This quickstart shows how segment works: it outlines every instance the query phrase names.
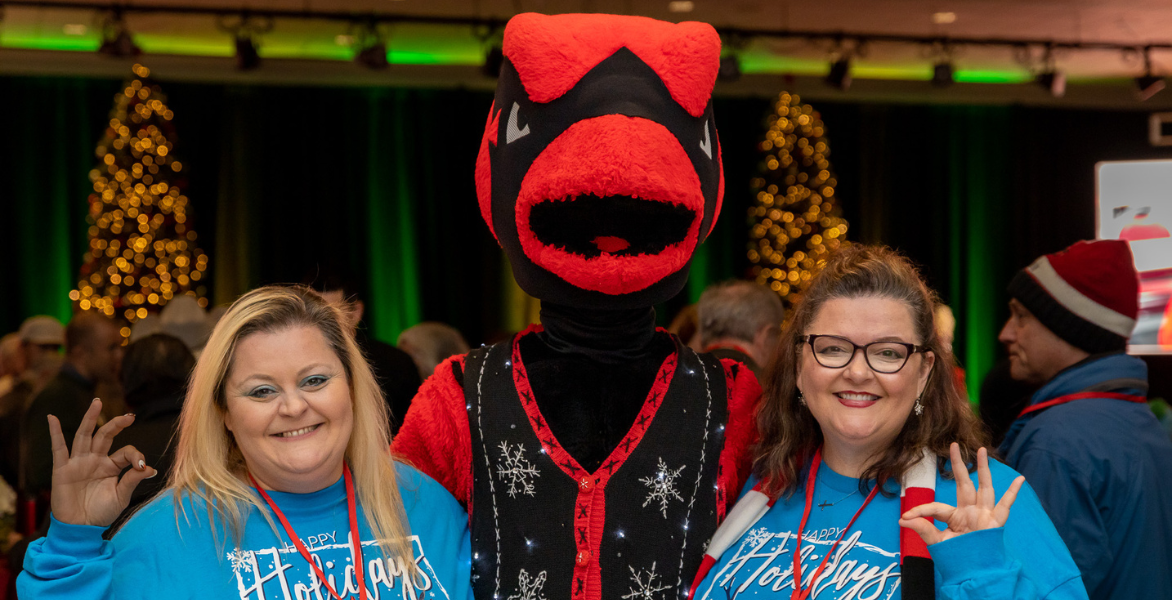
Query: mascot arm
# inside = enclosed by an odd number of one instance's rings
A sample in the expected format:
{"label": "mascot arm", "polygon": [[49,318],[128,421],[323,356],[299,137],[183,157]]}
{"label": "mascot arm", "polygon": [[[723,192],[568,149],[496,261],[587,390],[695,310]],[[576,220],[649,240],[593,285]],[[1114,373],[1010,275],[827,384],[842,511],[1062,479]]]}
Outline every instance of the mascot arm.
{"label": "mascot arm", "polygon": [[396,457],[424,472],[442,485],[471,512],[472,479],[470,433],[463,387],[457,375],[463,372],[464,355],[449,358],[436,367],[433,375],[426,380],[413,400],[400,430],[393,440],[391,450]]}
{"label": "mascot arm", "polygon": [[737,500],[741,489],[749,477],[752,467],[752,446],[757,442],[757,433],[755,425],[755,414],[762,393],[762,389],[753,373],[741,363],[731,359],[720,359],[725,371],[728,394],[727,402],[729,415],[725,433],[725,441],[721,455],[718,486],[718,519],[722,520],[727,511]]}

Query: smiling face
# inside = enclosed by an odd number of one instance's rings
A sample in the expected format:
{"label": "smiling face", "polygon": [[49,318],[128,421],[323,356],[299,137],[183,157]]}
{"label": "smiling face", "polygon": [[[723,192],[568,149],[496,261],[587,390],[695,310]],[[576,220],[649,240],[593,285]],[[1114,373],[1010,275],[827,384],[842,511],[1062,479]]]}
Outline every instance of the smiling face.
{"label": "smiling face", "polygon": [[320,331],[313,326],[292,326],[275,331],[250,334],[238,342],[224,388],[226,406],[225,425],[231,431],[251,473],[264,488],[287,492],[304,493],[320,490],[334,483],[342,475],[342,465],[353,426],[353,409],[349,384],[343,364]]}
{"label": "smiling face", "polygon": [[[911,413],[915,400],[924,391],[935,357],[931,352],[912,354],[900,371],[888,374],[874,372],[859,350],[844,368],[826,368],[816,361],[809,345],[803,344],[796,383],[811,413],[821,428],[825,442],[824,453],[829,464],[838,469],[833,461],[838,457],[868,458],[879,455],[898,435]],[[917,335],[911,311],[905,304],[889,298],[870,296],[858,298],[837,298],[826,301],[803,334],[808,335],[831,335],[844,338],[860,346],[881,340],[919,345],[925,342]]]}

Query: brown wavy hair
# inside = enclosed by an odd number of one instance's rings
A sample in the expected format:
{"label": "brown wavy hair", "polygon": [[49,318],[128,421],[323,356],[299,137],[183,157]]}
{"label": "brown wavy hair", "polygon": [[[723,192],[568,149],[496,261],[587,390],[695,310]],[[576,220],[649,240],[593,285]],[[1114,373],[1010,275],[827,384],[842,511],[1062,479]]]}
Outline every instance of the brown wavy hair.
{"label": "brown wavy hair", "polygon": [[893,299],[905,304],[911,312],[920,344],[936,356],[920,401],[924,408],[922,416],[911,415],[889,448],[865,470],[860,478],[860,489],[866,493],[871,480],[882,486],[889,480],[900,480],[905,472],[919,461],[925,448],[938,455],[940,474],[950,475],[945,467],[951,443],[958,442],[966,463],[974,463],[977,449],[988,444],[987,435],[965,400],[953,375],[955,360],[950,351],[937,336],[934,321],[935,294],[924,282],[915,266],[904,256],[885,246],[851,245],[832,256],[804,294],[781,337],[775,359],[770,369],[765,392],[757,417],[759,441],[755,449],[754,471],[766,482],[765,489],[772,497],[789,496],[796,490],[803,471],[824,440],[821,428],[808,409],[798,400],[797,375],[804,345],[800,340],[825,303],[831,299],[877,297]]}

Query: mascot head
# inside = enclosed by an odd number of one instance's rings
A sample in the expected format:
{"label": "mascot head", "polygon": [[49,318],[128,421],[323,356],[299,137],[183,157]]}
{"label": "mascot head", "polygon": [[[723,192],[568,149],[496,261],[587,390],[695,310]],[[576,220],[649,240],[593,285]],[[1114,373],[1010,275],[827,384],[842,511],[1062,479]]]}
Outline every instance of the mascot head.
{"label": "mascot head", "polygon": [[604,15],[557,15],[521,14],[509,21],[504,34],[504,63],[477,159],[476,182],[481,214],[505,251],[521,288],[537,298],[570,306],[619,309],[649,306],[674,296],[684,285],[695,248],[709,233],[720,209],[724,185],[711,96],[719,67],[720,37],[710,25],[698,23],[671,24],[647,18]]}

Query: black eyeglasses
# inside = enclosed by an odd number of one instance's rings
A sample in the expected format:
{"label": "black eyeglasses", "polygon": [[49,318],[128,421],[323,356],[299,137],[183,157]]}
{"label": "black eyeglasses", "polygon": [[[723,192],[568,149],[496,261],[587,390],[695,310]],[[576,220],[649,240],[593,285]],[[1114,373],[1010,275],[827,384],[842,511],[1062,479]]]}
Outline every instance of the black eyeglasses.
{"label": "black eyeglasses", "polygon": [[798,341],[811,346],[815,360],[823,367],[832,368],[844,368],[849,364],[858,350],[862,350],[866,362],[871,369],[877,373],[890,374],[898,372],[906,365],[912,354],[928,351],[925,347],[907,343],[885,341],[869,343],[861,346],[846,338],[830,335],[806,335],[800,337]]}

